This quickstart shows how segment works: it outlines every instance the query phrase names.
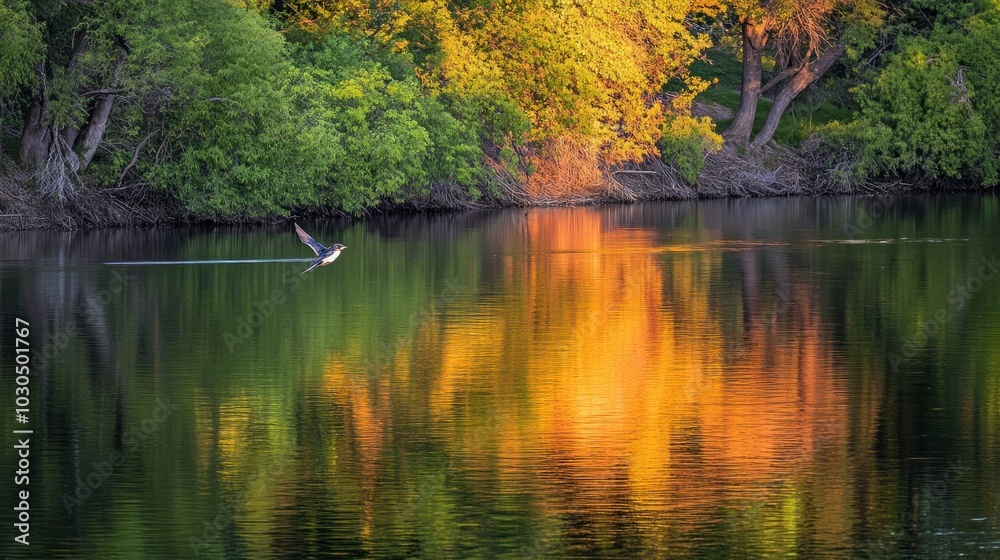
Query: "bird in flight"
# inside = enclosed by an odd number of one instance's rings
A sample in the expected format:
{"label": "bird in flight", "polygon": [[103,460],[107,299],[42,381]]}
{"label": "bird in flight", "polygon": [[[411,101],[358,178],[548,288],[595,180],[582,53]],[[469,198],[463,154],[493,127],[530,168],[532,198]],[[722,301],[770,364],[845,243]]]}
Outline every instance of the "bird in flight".
{"label": "bird in flight", "polygon": [[311,262],[309,267],[300,274],[304,274],[315,267],[328,265],[334,261],[347,246],[338,243],[327,248],[317,241],[296,224],[294,224],[299,239],[316,253],[317,258]]}

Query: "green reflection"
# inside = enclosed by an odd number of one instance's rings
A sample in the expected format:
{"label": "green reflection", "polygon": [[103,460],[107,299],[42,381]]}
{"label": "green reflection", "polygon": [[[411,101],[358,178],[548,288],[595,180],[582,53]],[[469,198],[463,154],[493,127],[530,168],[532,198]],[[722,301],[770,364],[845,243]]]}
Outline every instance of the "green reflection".
{"label": "green reflection", "polygon": [[[53,558],[315,557],[438,558],[748,558],[941,557],[998,544],[1000,394],[1000,277],[979,277],[980,287],[957,299],[954,295],[999,251],[1000,227],[996,197],[916,197],[880,203],[872,199],[724,201],[383,218],[357,223],[308,224],[313,235],[351,247],[335,264],[300,277],[301,263],[107,268],[104,261],[295,258],[305,250],[287,227],[25,234],[0,241],[43,256],[32,265],[2,267],[3,325],[17,315],[31,320],[34,340],[52,356],[33,378],[32,549]],[[161,401],[177,406],[160,421],[155,414]],[[117,453],[122,461],[109,472],[101,465]],[[7,337],[0,360],[13,355]],[[942,311],[947,320],[927,326]]]}

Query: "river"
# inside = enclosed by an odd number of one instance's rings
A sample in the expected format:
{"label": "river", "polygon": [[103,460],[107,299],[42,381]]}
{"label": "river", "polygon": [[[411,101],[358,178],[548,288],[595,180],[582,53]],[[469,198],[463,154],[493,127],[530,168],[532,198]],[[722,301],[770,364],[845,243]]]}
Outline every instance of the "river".
{"label": "river", "polygon": [[[996,196],[940,195],[891,198],[806,198],[702,201],[372,217],[356,221],[299,221],[318,241],[348,246],[336,262],[300,276],[312,255],[287,226],[0,232],[0,365],[9,373],[16,362],[16,319],[30,324],[30,404],[23,424],[5,406],[6,449],[30,429],[30,484],[15,485],[16,456],[4,453],[5,554],[15,558],[806,558],[1000,558],[1000,201]],[[19,495],[30,489],[30,546],[13,542]],[[3,375],[2,399],[15,402],[15,376]]]}

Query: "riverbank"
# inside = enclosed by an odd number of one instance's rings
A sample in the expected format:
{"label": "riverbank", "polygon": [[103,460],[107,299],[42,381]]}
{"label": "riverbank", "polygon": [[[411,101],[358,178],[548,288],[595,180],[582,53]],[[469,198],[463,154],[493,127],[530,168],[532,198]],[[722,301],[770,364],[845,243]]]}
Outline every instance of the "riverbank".
{"label": "riverbank", "polygon": [[[598,204],[602,203],[737,197],[815,196],[841,194],[861,194],[937,190],[955,190],[954,186],[941,184],[861,181],[854,179],[843,167],[821,168],[810,162],[818,160],[817,154],[809,153],[808,146],[798,151],[779,146],[767,148],[749,157],[726,149],[706,156],[704,167],[696,185],[688,185],[674,168],[654,159],[639,164],[600,169],[595,165],[563,165],[562,173],[548,173],[540,180],[514,177],[496,168],[491,178],[492,190],[475,201],[461,190],[439,184],[423,194],[398,203],[384,204],[367,210],[364,215],[404,211],[457,211],[492,208]],[[61,198],[40,195],[31,187],[31,175],[19,169],[0,176],[0,230],[53,229],[76,229],[194,223],[264,223],[287,220],[285,216],[247,216],[213,219],[193,215],[169,195],[140,184],[103,188],[88,182]],[[309,210],[292,214],[346,216],[342,211]],[[6,169],[13,169],[8,160]]]}
{"label": "riverbank", "polygon": [[98,227],[142,226],[182,222],[185,215],[181,206],[164,193],[155,192],[147,186],[139,185],[105,188],[86,182],[75,191],[69,191],[61,197],[43,195],[32,187],[31,174],[22,170],[14,170],[0,175],[0,230],[55,229],[82,229]]}

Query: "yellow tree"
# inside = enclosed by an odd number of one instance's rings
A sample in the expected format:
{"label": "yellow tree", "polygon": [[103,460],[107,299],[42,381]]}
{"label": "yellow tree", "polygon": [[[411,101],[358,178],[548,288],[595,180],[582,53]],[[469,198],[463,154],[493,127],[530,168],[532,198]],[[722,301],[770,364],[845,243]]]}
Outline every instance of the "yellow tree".
{"label": "yellow tree", "polygon": [[[487,75],[526,112],[533,126],[528,138],[539,142],[560,137],[598,148],[607,162],[639,159],[655,152],[664,117],[664,106],[658,94],[668,79],[679,78],[695,93],[705,86],[704,82],[688,73],[688,67],[709,45],[709,38],[693,33],[684,21],[695,11],[712,9],[713,3],[702,0],[603,0],[559,1],[524,0],[498,3],[488,10],[462,13],[461,21],[473,23],[461,28],[467,39],[447,43],[439,72],[451,88],[473,89]],[[676,105],[683,110],[685,97]]]}
{"label": "yellow tree", "polygon": [[395,50],[426,50],[437,42],[439,33],[437,26],[448,23],[448,13],[445,0],[288,0],[275,4],[290,25],[286,31],[291,32],[292,39],[320,39],[335,30],[352,32]]}
{"label": "yellow tree", "polygon": [[[752,150],[761,147],[773,137],[783,113],[798,95],[817,80],[848,52],[853,52],[870,44],[873,30],[881,23],[883,15],[877,0],[725,0],[726,6],[739,22],[742,39],[743,61],[743,74],[740,102],[733,121],[723,134],[727,141],[741,145],[749,143]],[[758,101],[762,94],[775,87],[779,88],[765,122],[758,134],[750,142]],[[775,68],[768,82],[762,85],[762,59],[766,49],[773,51]]]}
{"label": "yellow tree", "polygon": [[[474,2],[451,0],[287,0],[283,7],[294,27],[316,36],[337,28],[361,34],[386,47],[412,54],[424,85],[455,98],[485,99],[501,113],[513,107],[531,123],[526,140],[542,145],[553,139],[592,151],[609,164],[658,154],[656,144],[664,129],[664,120],[668,118],[667,134],[713,134],[709,124],[690,117],[690,100],[708,84],[689,73],[688,66],[710,46],[710,38],[693,32],[687,22],[694,13],[715,13],[721,8],[717,0],[481,0]],[[666,81],[676,78],[685,83],[685,91],[666,106],[660,93]]]}

